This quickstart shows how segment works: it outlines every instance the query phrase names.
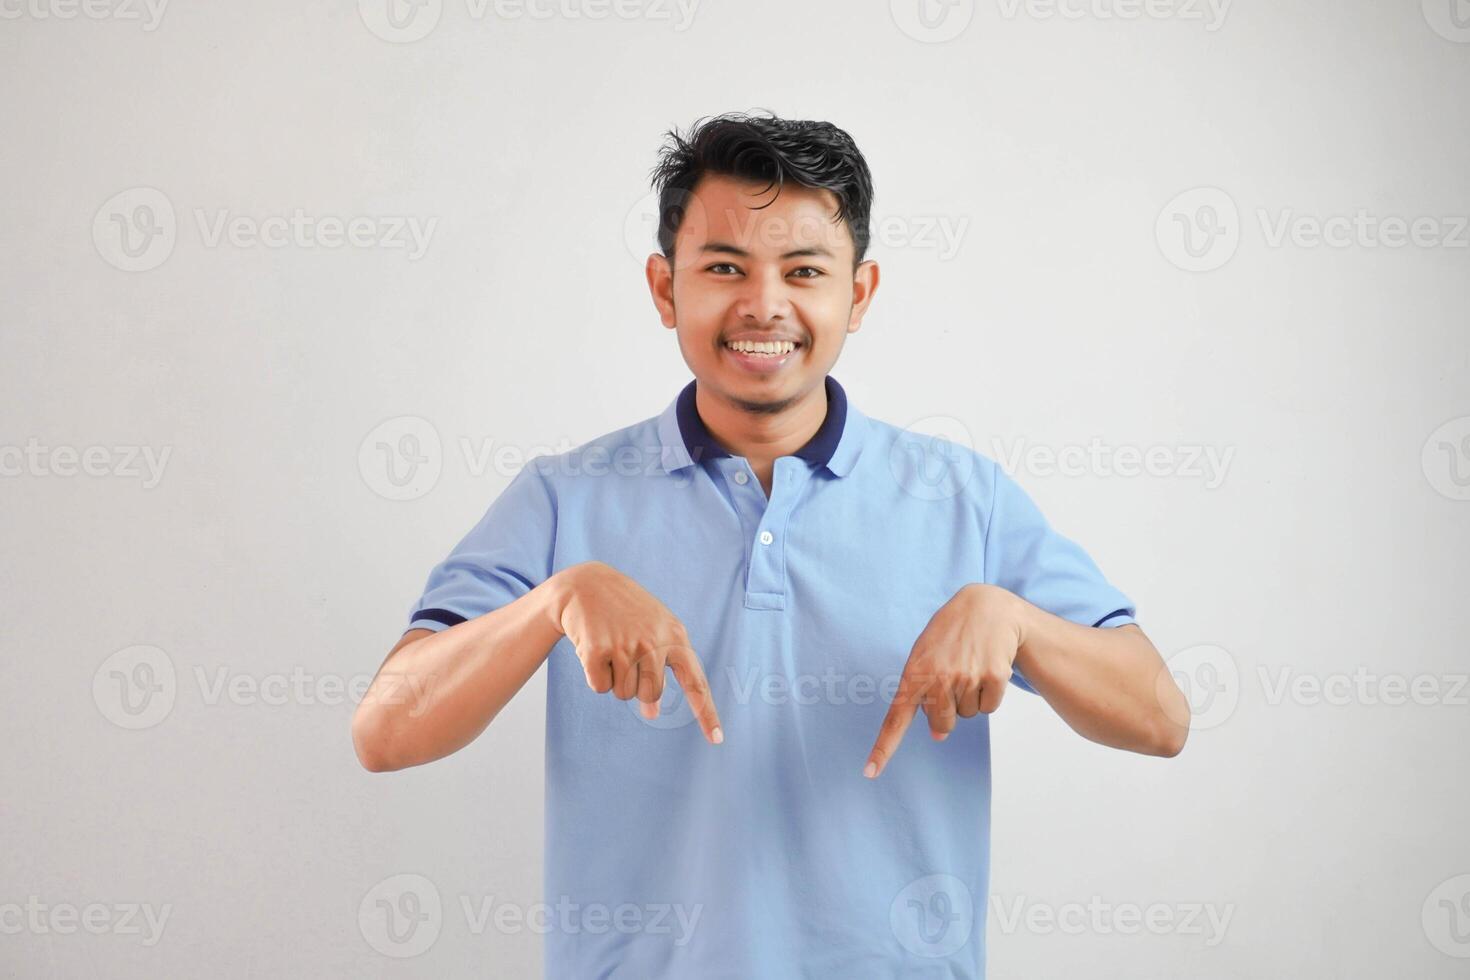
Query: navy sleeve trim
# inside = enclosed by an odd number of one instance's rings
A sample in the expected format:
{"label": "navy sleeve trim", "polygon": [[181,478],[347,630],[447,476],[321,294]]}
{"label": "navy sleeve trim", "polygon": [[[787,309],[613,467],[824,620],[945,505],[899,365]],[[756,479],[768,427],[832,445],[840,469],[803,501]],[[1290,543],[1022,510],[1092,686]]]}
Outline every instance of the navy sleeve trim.
{"label": "navy sleeve trim", "polygon": [[411,617],[410,622],[425,619],[441,623],[447,626],[454,626],[466,621],[466,617],[460,615],[448,610],[434,608],[421,610],[417,612]]}
{"label": "navy sleeve trim", "polygon": [[1116,610],[1106,615],[1092,625],[1098,627],[1104,623],[1119,616],[1124,616],[1129,615],[1129,611],[1125,608]]}

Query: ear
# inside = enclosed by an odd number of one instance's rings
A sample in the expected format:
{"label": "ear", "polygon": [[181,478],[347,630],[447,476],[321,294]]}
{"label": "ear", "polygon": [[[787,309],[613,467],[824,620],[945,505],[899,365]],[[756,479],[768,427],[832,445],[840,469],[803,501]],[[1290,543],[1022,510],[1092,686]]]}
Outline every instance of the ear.
{"label": "ear", "polygon": [[872,259],[861,262],[854,273],[852,306],[847,330],[849,334],[857,332],[866,313],[879,284],[880,276],[878,263]]}
{"label": "ear", "polygon": [[664,326],[671,329],[676,326],[675,311],[672,290],[673,270],[667,258],[659,253],[651,253],[646,262],[645,273],[651,296]]}

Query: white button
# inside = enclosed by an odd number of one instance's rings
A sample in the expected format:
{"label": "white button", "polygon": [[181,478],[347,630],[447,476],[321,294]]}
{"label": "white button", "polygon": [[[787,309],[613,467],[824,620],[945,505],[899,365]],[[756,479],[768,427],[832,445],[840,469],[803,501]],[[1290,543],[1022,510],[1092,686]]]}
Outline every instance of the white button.
{"label": "white button", "polygon": [[765,545],[769,545],[773,540],[773,534],[769,531],[762,531],[759,536],[760,542]]}
{"label": "white button", "polygon": [[747,483],[748,477],[745,471],[741,470],[742,471],[736,471],[733,478],[737,484],[743,485]]}

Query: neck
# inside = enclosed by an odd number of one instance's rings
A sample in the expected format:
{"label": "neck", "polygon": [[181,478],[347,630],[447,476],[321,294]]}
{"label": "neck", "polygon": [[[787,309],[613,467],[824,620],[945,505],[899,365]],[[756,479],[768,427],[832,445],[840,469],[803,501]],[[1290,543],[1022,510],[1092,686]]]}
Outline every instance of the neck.
{"label": "neck", "polygon": [[695,387],[695,404],[699,415],[712,437],[730,453],[744,457],[754,465],[766,463],[780,456],[793,455],[814,437],[827,415],[828,403],[824,378],[809,390],[776,402],[751,402],[723,397],[698,382]]}

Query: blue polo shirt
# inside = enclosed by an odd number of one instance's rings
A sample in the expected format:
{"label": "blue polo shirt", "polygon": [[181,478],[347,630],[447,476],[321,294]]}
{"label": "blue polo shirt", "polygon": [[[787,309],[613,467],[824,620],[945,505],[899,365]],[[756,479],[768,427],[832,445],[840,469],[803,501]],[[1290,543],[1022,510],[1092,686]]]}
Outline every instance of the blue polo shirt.
{"label": "blue polo shirt", "polygon": [[591,691],[569,639],[553,646],[547,664],[544,908],[529,920],[545,934],[545,975],[553,980],[685,978],[983,978],[989,873],[990,787],[988,715],[960,719],[948,740],[933,742],[922,713],[877,781],[861,774],[913,644],[933,614],[966,583],[992,582],[1071,622],[1112,627],[1133,621],[1134,607],[1078,545],[1052,529],[1027,494],[990,457],[863,415],[829,374],[826,420],[802,450],[776,459],[769,500],[748,461],[719,447],[697,415],[692,380],[660,414],[523,467],[446,559],[432,570],[409,626],[439,630],[509,603],[560,569],[595,558],[631,576],[682,620],[708,677],[725,736],[720,746],[707,743],[670,671],[658,719],[643,719],[637,702]]}

